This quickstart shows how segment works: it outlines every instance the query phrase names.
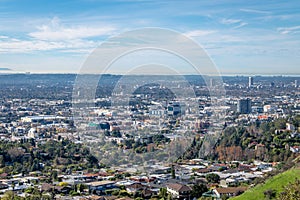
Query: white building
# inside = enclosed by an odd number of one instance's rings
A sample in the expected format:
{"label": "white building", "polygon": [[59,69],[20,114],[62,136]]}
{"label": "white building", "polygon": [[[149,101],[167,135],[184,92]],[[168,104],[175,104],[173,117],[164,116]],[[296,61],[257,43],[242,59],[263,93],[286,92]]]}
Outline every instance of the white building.
{"label": "white building", "polygon": [[34,138],[32,139],[37,138],[38,138],[38,134],[35,128],[31,128],[28,132],[27,136],[29,137],[27,138]]}
{"label": "white building", "polygon": [[286,124],[286,130],[293,131],[295,131],[295,126],[293,124],[287,123]]}

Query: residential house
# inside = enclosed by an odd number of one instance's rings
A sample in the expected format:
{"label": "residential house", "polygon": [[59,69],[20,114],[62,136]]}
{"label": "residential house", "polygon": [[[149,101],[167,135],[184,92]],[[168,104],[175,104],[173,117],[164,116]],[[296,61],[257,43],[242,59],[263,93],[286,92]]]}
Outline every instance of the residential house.
{"label": "residential house", "polygon": [[172,198],[177,199],[188,199],[190,196],[192,189],[191,187],[181,184],[177,183],[170,183],[168,184],[167,185],[167,191],[170,195],[171,193]]}
{"label": "residential house", "polygon": [[290,151],[292,151],[294,153],[300,153],[300,146],[292,146],[291,148],[290,146]]}
{"label": "residential house", "polygon": [[87,183],[88,187],[89,187],[89,191],[92,193],[100,194],[105,192],[105,190],[110,189],[112,189],[116,187],[116,186],[114,181],[110,181],[104,180],[106,181],[98,181]]}
{"label": "residential house", "polygon": [[144,189],[144,186],[140,183],[133,183],[133,184],[126,186],[126,188],[127,192],[132,193],[137,193],[135,192],[140,191]]}
{"label": "residential house", "polygon": [[216,188],[212,191],[214,192],[216,197],[218,198],[216,199],[222,199],[222,197],[231,197],[236,196],[241,194],[248,189],[245,187],[228,187],[226,188]]}

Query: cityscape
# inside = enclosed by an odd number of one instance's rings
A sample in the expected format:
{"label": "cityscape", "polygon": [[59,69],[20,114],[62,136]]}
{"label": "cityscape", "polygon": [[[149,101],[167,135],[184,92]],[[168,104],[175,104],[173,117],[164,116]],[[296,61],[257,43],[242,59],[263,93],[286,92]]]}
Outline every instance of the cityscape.
{"label": "cityscape", "polygon": [[[97,97],[94,106],[89,107],[88,123],[76,125],[76,121],[86,121],[71,113],[77,108],[72,105],[72,86],[76,78],[75,74],[61,75],[46,75],[30,74],[6,75],[2,74],[1,79],[1,164],[2,168],[1,179],[1,192],[5,195],[12,191],[21,198],[52,199],[151,199],[168,198],[181,199],[204,198],[227,198],[238,195],[269,177],[295,165],[300,152],[300,141],[299,120],[300,106],[298,77],[285,77],[241,76],[223,77],[223,84],[227,92],[223,100],[225,104],[221,106],[227,116],[213,129],[209,129],[214,125],[212,119],[213,112],[212,97],[207,97],[207,87],[214,87],[214,77],[208,77],[210,86],[206,86],[204,79],[194,76],[184,76],[197,95],[192,101],[197,103],[196,110],[190,110],[191,106],[179,102],[171,91],[156,84],[137,86],[128,106],[112,106],[111,98],[114,86],[122,76],[112,75],[104,75],[105,82],[111,85],[110,89],[104,84],[98,86]],[[176,144],[179,152],[170,156],[170,152],[177,151],[169,144]],[[167,76],[158,79],[168,80]],[[146,79],[158,78],[150,76]],[[49,93],[55,88],[55,93]],[[175,78],[169,77],[173,82]]]}
{"label": "cityscape", "polygon": [[144,0],[66,0],[62,1],[0,0],[0,200],[227,200],[300,200],[300,48],[299,2],[275,0],[262,2],[257,0],[250,1]]}

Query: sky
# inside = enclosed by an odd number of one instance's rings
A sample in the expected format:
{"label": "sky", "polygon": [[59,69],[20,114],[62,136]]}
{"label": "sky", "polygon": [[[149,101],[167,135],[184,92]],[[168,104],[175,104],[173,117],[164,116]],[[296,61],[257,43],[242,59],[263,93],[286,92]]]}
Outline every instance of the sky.
{"label": "sky", "polygon": [[[172,0],[168,1],[164,0],[67,0],[0,0],[0,70],[8,68],[16,72],[49,73],[78,73],[88,57],[94,50],[106,41],[127,31],[148,27],[154,27],[170,29],[191,38],[201,46],[222,74],[281,75],[300,75],[300,1],[256,0],[225,0],[214,1],[210,0]],[[178,67],[185,68],[181,62],[173,62]]]}

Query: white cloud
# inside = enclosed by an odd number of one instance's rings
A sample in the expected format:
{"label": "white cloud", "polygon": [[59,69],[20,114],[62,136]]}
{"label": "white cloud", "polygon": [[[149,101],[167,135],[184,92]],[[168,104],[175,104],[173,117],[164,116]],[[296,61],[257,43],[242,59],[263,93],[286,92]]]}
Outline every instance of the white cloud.
{"label": "white cloud", "polygon": [[93,37],[106,36],[112,34],[115,29],[114,27],[110,26],[106,26],[104,25],[100,27],[78,26],[66,27],[61,24],[59,18],[54,17],[51,21],[50,24],[37,27],[38,31],[35,31],[28,34],[31,37],[35,39],[42,40],[54,41],[65,40],[81,39]]}
{"label": "white cloud", "polygon": [[226,25],[239,23],[242,21],[238,19],[229,19],[223,18],[223,20],[222,18],[220,22],[223,24],[227,24]]}
{"label": "white cloud", "polygon": [[185,35],[189,37],[199,37],[209,35],[217,32],[214,30],[193,30],[195,31],[186,32]]}
{"label": "white cloud", "polygon": [[50,22],[48,25],[43,25],[38,27],[38,31],[34,31],[28,34],[29,37],[25,38],[14,38],[0,35],[0,53],[20,53],[36,51],[49,51],[54,50],[63,52],[78,53],[88,53],[99,45],[99,39],[92,40],[91,37],[97,37],[106,35],[111,34],[115,29],[112,27],[106,26],[98,27],[100,28],[94,27],[84,26],[68,27],[62,26],[59,19],[55,17]]}
{"label": "white cloud", "polygon": [[35,51],[39,51],[64,50],[64,51],[68,50],[79,53],[82,53],[84,48],[85,51],[90,50],[94,48],[98,45],[97,42],[85,40],[70,40],[65,42],[57,41],[53,41],[31,40],[23,40],[12,38],[8,38],[10,39],[0,41],[0,53],[23,53]]}
{"label": "white cloud", "polygon": [[271,14],[271,12],[267,11],[252,9],[240,9],[240,11],[249,13],[262,14]]}
{"label": "white cloud", "polygon": [[207,45],[212,45],[220,47],[220,45],[222,46],[227,43],[235,43],[240,42],[242,43],[246,41],[245,36],[242,35],[238,32],[233,29],[227,29],[222,31],[210,30],[205,31],[199,30],[195,30],[185,33],[185,35],[190,37],[194,37],[199,43]]}
{"label": "white cloud", "polygon": [[241,21],[243,20],[237,19],[230,19],[225,18],[221,19],[220,23],[226,25],[234,25],[233,29],[234,28],[235,29],[240,28],[244,26],[248,25],[248,23]]}
{"label": "white cloud", "polygon": [[237,29],[245,26],[249,24],[245,22],[241,22],[240,24],[234,27],[234,29]]}
{"label": "white cloud", "polygon": [[282,34],[288,34],[293,33],[300,32],[300,26],[295,26],[291,27],[281,27],[277,28],[277,31],[281,33]]}
{"label": "white cloud", "polygon": [[8,36],[0,35],[0,39],[8,39],[9,37]]}

